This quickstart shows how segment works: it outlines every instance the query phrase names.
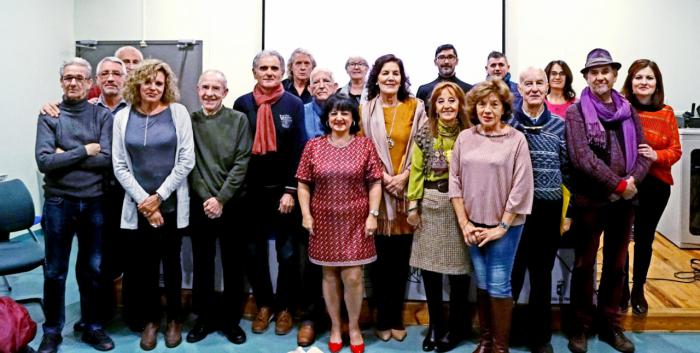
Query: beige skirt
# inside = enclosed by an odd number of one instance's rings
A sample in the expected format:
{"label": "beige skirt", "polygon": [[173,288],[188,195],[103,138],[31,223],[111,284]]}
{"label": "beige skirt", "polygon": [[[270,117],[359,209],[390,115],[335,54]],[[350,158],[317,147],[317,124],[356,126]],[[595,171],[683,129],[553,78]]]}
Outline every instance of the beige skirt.
{"label": "beige skirt", "polygon": [[410,266],[434,272],[446,274],[470,274],[472,270],[468,249],[463,239],[448,193],[442,193],[434,189],[425,189],[423,199],[421,203],[421,226],[415,231],[414,235],[410,260]]}

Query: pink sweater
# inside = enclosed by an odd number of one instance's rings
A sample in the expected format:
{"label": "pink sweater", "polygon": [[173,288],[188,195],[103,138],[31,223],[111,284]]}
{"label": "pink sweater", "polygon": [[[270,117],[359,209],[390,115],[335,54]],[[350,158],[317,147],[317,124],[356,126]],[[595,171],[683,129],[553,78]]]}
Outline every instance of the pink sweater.
{"label": "pink sweater", "polygon": [[526,215],[531,212],[534,190],[533,174],[528,145],[524,135],[515,129],[508,127],[505,134],[497,136],[485,136],[477,132],[475,126],[460,133],[455,143],[450,167],[449,186],[449,198],[463,198],[466,211],[470,221],[488,225],[497,225],[506,211],[517,215],[512,225],[519,225],[524,223]]}

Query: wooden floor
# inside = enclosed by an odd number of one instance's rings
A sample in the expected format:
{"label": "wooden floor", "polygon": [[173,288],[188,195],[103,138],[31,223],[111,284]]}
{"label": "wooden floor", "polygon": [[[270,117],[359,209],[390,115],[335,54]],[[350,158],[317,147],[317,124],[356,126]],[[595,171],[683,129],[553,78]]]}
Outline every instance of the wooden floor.
{"label": "wooden floor", "polygon": [[[624,315],[622,322],[625,329],[633,331],[662,331],[685,332],[700,332],[700,281],[694,281],[690,283],[680,283],[671,280],[679,281],[673,274],[686,271],[685,277],[692,276],[690,264],[691,259],[700,259],[700,250],[690,250],[680,249],[661,235],[657,233],[653,248],[653,255],[646,286],[646,297],[649,304],[649,311],[647,317],[638,317],[632,314],[631,310]],[[408,325],[428,325],[428,312],[426,302],[414,301],[408,301],[404,309],[404,322]],[[252,295],[246,304],[244,316],[248,319],[252,319],[256,311],[254,300]],[[561,327],[560,308],[556,306],[553,309],[553,325],[556,330]],[[365,300],[360,321],[366,323],[372,322],[370,313]],[[183,289],[183,301],[188,308],[191,301],[191,291]],[[633,243],[630,247],[631,264],[633,260]],[[601,264],[602,254],[602,248],[600,248],[598,264]],[[472,317],[476,316],[472,308]],[[602,266],[597,266],[599,271]]]}

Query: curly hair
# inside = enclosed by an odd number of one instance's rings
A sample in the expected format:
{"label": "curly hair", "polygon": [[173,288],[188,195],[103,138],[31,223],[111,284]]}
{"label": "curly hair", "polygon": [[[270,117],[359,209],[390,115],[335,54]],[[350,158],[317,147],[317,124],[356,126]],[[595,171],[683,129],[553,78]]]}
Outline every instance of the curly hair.
{"label": "curly hair", "polygon": [[[566,62],[562,60],[553,60],[547,64],[544,70],[546,74],[548,82],[550,81],[551,73],[554,65],[559,65],[564,73],[565,77],[565,81],[563,91],[564,98],[567,100],[572,100],[576,98],[576,93],[572,87],[573,77],[572,72],[570,68]],[[551,83],[547,93],[548,95],[551,91]]]}
{"label": "curly hair", "polygon": [[503,105],[503,113],[500,118],[501,122],[508,120],[512,113],[512,105],[514,97],[507,84],[506,85],[502,79],[491,79],[479,83],[470,90],[466,96],[467,114],[473,124],[479,124],[477,113],[476,105],[492,93],[496,94]]}
{"label": "curly hair", "polygon": [[458,110],[457,121],[461,131],[462,130],[471,127],[472,125],[468,118],[466,106],[466,98],[462,89],[455,83],[447,81],[443,81],[435,86],[433,90],[430,98],[428,120],[427,122],[429,130],[434,138],[438,136],[438,123],[439,115],[436,109],[437,101],[443,90],[446,90],[458,99]]}
{"label": "curly hair", "polygon": [[393,62],[398,65],[401,77],[401,84],[400,84],[397,96],[399,101],[405,101],[410,95],[410,82],[409,78],[406,74],[402,60],[392,54],[387,54],[377,58],[369,74],[366,86],[368,90],[368,94],[367,99],[370,100],[378,96],[380,92],[378,84],[378,77],[384,65],[389,62]]}
{"label": "curly hair", "polygon": [[133,106],[137,107],[141,104],[142,100],[140,92],[140,86],[146,82],[154,79],[158,72],[162,72],[165,77],[165,82],[164,91],[161,100],[162,103],[169,104],[179,100],[179,91],[177,85],[177,78],[168,64],[158,59],[150,59],[144,61],[129,74],[124,89],[124,99]]}

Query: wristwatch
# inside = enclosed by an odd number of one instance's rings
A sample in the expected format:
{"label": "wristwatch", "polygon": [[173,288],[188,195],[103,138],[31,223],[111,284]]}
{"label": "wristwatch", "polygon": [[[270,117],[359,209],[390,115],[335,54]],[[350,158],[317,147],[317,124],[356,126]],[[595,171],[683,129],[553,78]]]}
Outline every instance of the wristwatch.
{"label": "wristwatch", "polygon": [[505,222],[500,221],[502,222],[499,223],[499,227],[500,227],[507,231],[509,229],[510,225],[505,223]]}
{"label": "wristwatch", "polygon": [[379,211],[377,210],[371,210],[370,209],[369,214],[375,217],[378,217],[379,215]]}

